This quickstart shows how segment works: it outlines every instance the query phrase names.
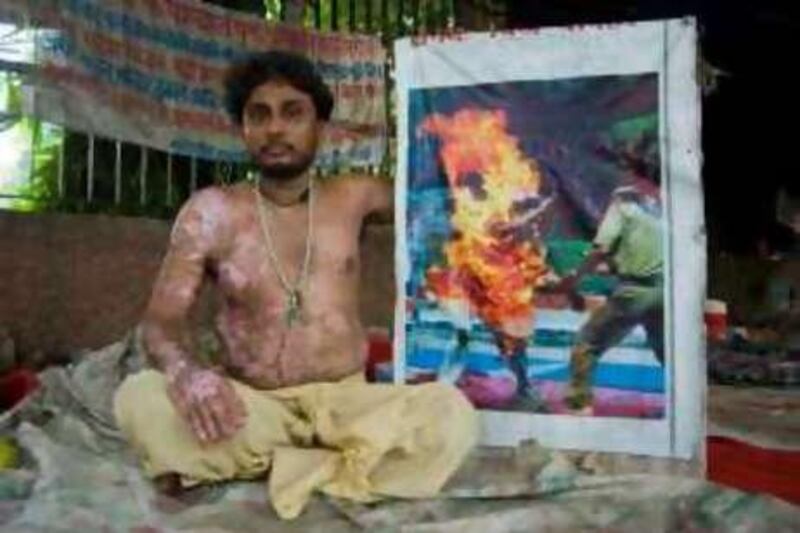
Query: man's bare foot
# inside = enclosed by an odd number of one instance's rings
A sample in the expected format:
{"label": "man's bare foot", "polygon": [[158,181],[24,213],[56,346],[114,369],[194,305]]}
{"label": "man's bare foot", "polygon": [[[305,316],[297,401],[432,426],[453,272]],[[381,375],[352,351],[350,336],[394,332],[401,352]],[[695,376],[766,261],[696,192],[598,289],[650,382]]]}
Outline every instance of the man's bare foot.
{"label": "man's bare foot", "polygon": [[198,485],[191,487],[184,487],[182,483],[181,476],[177,473],[167,473],[158,476],[152,480],[154,487],[158,493],[173,499],[185,505],[192,505],[217,500],[221,495],[222,483],[210,483]]}
{"label": "man's bare foot", "polygon": [[181,483],[180,475],[176,473],[167,473],[155,477],[152,481],[157,493],[173,497],[178,497],[184,490]]}

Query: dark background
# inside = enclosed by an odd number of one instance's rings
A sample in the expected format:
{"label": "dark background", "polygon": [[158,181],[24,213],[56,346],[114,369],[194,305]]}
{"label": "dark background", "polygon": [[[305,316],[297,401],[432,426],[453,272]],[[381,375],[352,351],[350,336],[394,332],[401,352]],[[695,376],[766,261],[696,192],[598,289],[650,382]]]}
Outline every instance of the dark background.
{"label": "dark background", "polygon": [[642,20],[693,15],[699,20],[702,54],[709,63],[728,74],[719,79],[717,90],[703,98],[703,147],[705,159],[703,173],[710,252],[754,253],[766,244],[772,250],[792,248],[796,243],[790,232],[775,220],[775,206],[778,190],[782,187],[795,195],[800,194],[800,137],[795,130],[800,119],[796,68],[799,63],[800,2],[713,0],[653,0],[641,1],[619,0],[594,1],[586,0],[534,0],[507,2],[510,27],[516,28],[628,20]]}

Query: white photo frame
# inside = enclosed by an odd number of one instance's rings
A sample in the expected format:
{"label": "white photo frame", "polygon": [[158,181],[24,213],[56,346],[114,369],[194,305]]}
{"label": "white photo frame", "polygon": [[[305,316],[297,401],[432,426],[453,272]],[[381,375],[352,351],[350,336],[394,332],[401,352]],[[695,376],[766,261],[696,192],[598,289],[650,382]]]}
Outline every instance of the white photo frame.
{"label": "white photo frame", "polygon": [[655,418],[561,414],[537,414],[490,408],[481,410],[483,444],[508,446],[533,437],[543,445],[557,448],[629,453],[686,459],[697,458],[705,433],[705,350],[702,313],[705,291],[705,241],[701,173],[699,88],[696,81],[697,33],[694,18],[573,28],[556,28],[498,33],[470,33],[446,40],[430,39],[420,44],[404,38],[395,44],[398,115],[398,160],[396,181],[396,257],[397,299],[394,344],[394,380],[399,383],[410,381],[415,370],[409,363],[409,332],[417,320],[409,315],[408,289],[411,272],[408,207],[409,197],[410,146],[418,134],[419,124],[412,124],[411,97],[419,90],[457,90],[464,87],[590,79],[610,76],[622,80],[651,75],[656,81],[662,217],[665,231],[663,241],[664,318],[663,415]]}

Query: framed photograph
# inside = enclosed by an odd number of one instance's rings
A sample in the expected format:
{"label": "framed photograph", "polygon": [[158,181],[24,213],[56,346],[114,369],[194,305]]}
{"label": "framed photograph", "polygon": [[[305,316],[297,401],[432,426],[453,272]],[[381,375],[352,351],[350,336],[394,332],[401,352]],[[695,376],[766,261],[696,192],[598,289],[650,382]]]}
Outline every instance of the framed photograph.
{"label": "framed photograph", "polygon": [[692,18],[631,24],[547,29],[495,34],[466,34],[453,39],[396,42],[398,102],[397,246],[396,253],[398,290],[394,368],[396,382],[446,381],[458,386],[482,412],[484,444],[509,445],[531,437],[550,447],[694,458],[704,435],[705,358],[702,313],[705,290],[705,245],[702,207],[699,92],[696,77],[696,27]]}

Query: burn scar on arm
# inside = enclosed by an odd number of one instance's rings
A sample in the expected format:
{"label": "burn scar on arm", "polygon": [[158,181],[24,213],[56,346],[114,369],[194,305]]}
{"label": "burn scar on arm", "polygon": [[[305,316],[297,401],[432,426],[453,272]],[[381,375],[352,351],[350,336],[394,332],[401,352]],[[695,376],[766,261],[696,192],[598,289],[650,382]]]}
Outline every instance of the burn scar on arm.
{"label": "burn scar on arm", "polygon": [[164,370],[179,368],[191,360],[191,344],[186,322],[188,314],[197,297],[207,265],[214,260],[224,239],[222,230],[224,214],[224,194],[216,189],[206,189],[195,194],[184,206],[177,217],[172,231],[168,250],[155,283],[143,322],[144,343],[152,363]]}

